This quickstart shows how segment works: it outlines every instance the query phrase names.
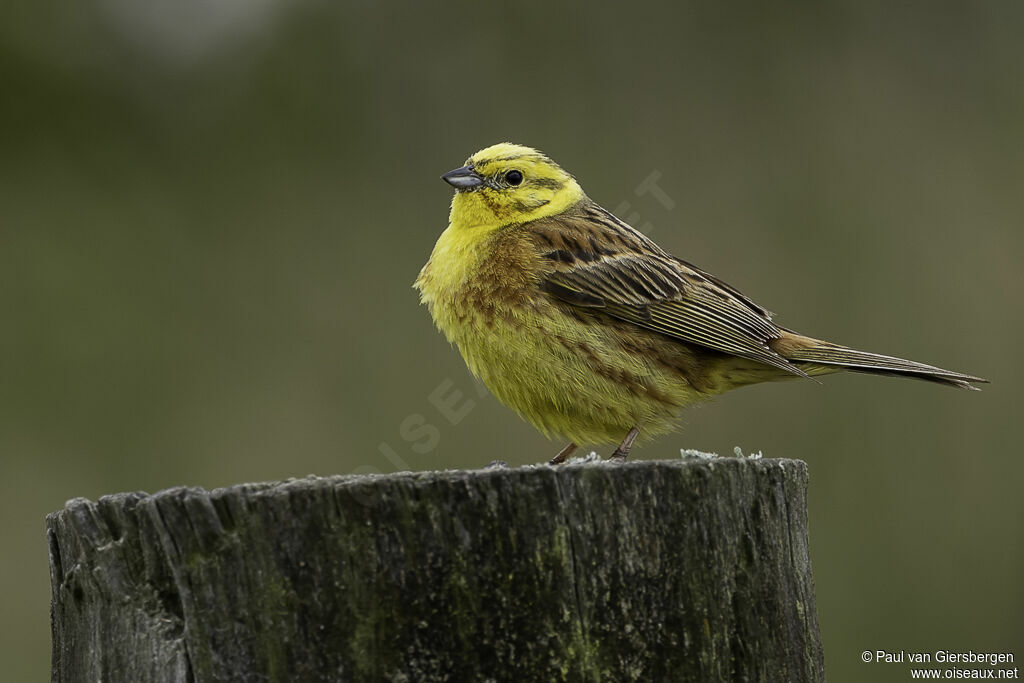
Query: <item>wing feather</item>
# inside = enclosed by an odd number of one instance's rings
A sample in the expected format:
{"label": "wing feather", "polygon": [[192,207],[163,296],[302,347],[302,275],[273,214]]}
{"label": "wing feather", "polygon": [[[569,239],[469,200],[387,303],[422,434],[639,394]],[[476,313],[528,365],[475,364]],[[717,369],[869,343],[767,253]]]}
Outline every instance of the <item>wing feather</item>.
{"label": "wing feather", "polygon": [[548,265],[541,277],[542,287],[552,296],[569,305],[596,311],[681,341],[761,362],[797,375],[806,376],[804,372],[769,347],[769,342],[782,337],[782,330],[772,322],[770,313],[724,282],[666,253],[650,240],[588,200],[569,212],[523,225]]}

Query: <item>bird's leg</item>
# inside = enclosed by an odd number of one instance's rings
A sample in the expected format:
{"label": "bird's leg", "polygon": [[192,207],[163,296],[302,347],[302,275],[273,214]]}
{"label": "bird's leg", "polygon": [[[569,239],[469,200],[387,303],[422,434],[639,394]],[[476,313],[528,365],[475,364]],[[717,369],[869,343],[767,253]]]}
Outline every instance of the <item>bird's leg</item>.
{"label": "bird's leg", "polygon": [[566,461],[578,447],[574,442],[570,442],[555,456],[547,463],[554,466],[560,464]]}
{"label": "bird's leg", "polygon": [[616,461],[625,461],[633,444],[639,433],[639,428],[634,426],[628,433],[620,445],[616,449],[610,457],[609,460]]}

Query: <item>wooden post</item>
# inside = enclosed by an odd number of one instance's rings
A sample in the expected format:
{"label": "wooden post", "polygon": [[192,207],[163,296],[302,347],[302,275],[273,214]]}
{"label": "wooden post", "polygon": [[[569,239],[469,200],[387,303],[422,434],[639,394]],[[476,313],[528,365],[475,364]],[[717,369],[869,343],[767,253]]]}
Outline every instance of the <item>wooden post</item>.
{"label": "wooden post", "polygon": [[52,574],[53,682],[360,681],[824,681],[823,664],[808,551],[806,523],[806,464],[796,460],[719,459],[586,464],[302,479],[273,484],[246,484],[212,491],[190,488],[73,500],[47,518]]}

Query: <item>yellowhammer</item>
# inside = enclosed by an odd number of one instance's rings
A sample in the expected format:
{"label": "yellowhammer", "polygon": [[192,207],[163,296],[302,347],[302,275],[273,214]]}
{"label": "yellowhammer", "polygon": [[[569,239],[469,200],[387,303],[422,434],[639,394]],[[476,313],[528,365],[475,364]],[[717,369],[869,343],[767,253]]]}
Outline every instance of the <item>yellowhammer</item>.
{"label": "yellowhammer", "polygon": [[774,324],[770,313],[721,280],[663,251],[654,242],[591,200],[573,177],[539,151],[505,142],[482,150],[442,178],[456,189],[448,224],[415,283],[437,326],[459,349],[469,367],[497,397],[547,435],[558,434],[572,440],[551,462],[562,462],[580,444],[621,443],[611,457],[624,460],[638,434],[647,437],[671,431],[683,407],[747,384],[796,377],[810,377],[845,370],[914,377],[968,389],[984,379],[898,358],[864,352],[800,335]]}

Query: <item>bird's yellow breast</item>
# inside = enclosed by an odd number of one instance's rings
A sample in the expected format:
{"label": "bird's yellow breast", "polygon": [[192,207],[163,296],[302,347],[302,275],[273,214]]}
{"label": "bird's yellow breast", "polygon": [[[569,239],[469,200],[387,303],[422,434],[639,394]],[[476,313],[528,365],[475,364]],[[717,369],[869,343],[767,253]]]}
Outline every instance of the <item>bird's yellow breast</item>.
{"label": "bird's yellow breast", "polygon": [[[624,352],[614,332],[602,325],[581,325],[538,288],[538,277],[545,267],[531,240],[524,239],[520,228],[505,229],[479,241],[461,239],[451,227],[442,236],[416,284],[436,324],[450,342],[456,345],[471,371],[501,400],[546,434],[562,434],[580,443],[600,443],[620,440],[634,424],[659,420],[668,426],[677,414],[679,406],[692,400],[692,388],[656,372],[645,357]],[[652,405],[650,396],[662,397]]]}
{"label": "bird's yellow breast", "polygon": [[481,226],[475,229],[452,223],[440,236],[428,261],[421,271],[415,284],[437,325],[450,341],[462,347],[468,344],[467,340],[479,338],[484,329],[494,329],[498,319],[514,318],[521,315],[520,307],[529,305],[530,294],[536,286],[537,255],[529,243],[509,238],[508,230],[501,232]]}

